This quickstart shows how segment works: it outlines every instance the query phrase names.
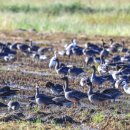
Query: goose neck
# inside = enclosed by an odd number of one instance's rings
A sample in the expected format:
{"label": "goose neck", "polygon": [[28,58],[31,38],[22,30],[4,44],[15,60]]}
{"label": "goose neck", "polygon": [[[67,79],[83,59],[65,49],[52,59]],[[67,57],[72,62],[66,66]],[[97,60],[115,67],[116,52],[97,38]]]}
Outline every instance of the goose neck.
{"label": "goose neck", "polygon": [[88,96],[92,94],[93,92],[92,88],[92,84],[87,85],[89,86],[88,92]]}
{"label": "goose neck", "polygon": [[54,57],[57,58],[57,53],[56,54],[55,52]]}
{"label": "goose neck", "polygon": [[130,93],[130,89],[129,89],[128,85],[123,85],[123,88],[126,93]]}
{"label": "goose neck", "polygon": [[67,78],[64,83],[64,92],[67,92],[68,88],[68,83],[69,85],[68,80]]}
{"label": "goose neck", "polygon": [[39,88],[36,88],[36,96],[35,94],[36,98],[39,94]]}
{"label": "goose neck", "polygon": [[96,68],[94,66],[93,69],[92,77],[94,77],[96,73]]}
{"label": "goose neck", "polygon": [[59,69],[59,61],[57,59],[55,68],[56,70]]}
{"label": "goose neck", "polygon": [[103,56],[102,55],[100,56],[101,64],[105,64],[105,62]]}

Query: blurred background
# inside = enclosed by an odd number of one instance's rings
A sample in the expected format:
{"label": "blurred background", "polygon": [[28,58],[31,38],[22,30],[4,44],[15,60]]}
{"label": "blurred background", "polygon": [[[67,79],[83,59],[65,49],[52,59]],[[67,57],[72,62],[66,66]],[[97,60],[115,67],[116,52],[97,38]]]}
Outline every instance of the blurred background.
{"label": "blurred background", "polygon": [[20,29],[24,29],[28,30],[31,29],[35,29],[36,31],[45,32],[55,32],[80,33],[84,33],[90,35],[111,35],[126,36],[130,35],[130,0],[0,0],[0,30],[6,30],[10,31]]}

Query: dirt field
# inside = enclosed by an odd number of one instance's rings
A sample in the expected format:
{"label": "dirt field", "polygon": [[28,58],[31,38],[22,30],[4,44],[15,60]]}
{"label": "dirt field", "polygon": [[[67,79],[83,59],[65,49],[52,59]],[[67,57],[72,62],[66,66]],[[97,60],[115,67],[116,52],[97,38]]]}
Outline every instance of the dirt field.
{"label": "dirt field", "polygon": [[[114,103],[110,103],[104,106],[100,106],[92,105],[86,98],[81,102],[81,106],[74,108],[61,107],[57,107],[53,105],[48,106],[48,109],[43,109],[38,112],[36,107],[29,109],[31,108],[25,107],[28,105],[29,101],[28,97],[35,95],[35,86],[38,85],[40,86],[40,90],[44,93],[50,95],[49,89],[45,88],[46,81],[51,81],[57,83],[63,84],[63,81],[60,80],[60,75],[56,74],[55,70],[48,68],[49,59],[53,56],[53,52],[48,54],[48,60],[42,62],[37,60],[33,60],[29,57],[26,56],[19,52],[18,51],[17,60],[8,62],[1,60],[0,63],[0,81],[1,87],[6,83],[11,84],[13,89],[18,89],[20,90],[15,97],[9,97],[5,99],[0,98],[0,102],[7,104],[11,98],[16,99],[20,102],[22,107],[20,111],[16,112],[12,112],[8,113],[6,108],[0,108],[0,120],[1,124],[5,122],[18,121],[25,121],[36,122],[40,120],[41,123],[48,124],[52,124],[61,125],[64,130],[68,126],[70,126],[70,129],[74,129],[74,128],[86,130],[87,129],[91,129],[98,130],[96,129],[109,130],[119,130],[124,129],[122,130],[130,129],[130,96],[124,93],[122,89],[123,95],[118,101]],[[130,37],[109,37],[95,36],[91,37],[83,34],[78,35],[61,33],[38,33],[34,31],[27,32],[22,30],[18,30],[10,33],[6,32],[0,32],[0,42],[12,42],[10,43],[18,42],[24,42],[30,40],[34,41],[37,45],[46,47],[50,46],[54,48],[54,50],[63,50],[64,45],[70,42],[72,38],[76,38],[78,42],[78,45],[82,46],[89,41],[99,44],[101,44],[101,39],[103,39],[107,42],[109,42],[109,39],[112,38],[117,41],[125,41],[127,46],[130,47]],[[68,64],[72,64],[83,68],[86,73],[86,76],[90,76],[91,70],[88,71],[86,64],[84,62],[85,56],[78,56],[80,57],[72,56],[71,58],[63,57],[59,56],[60,61]],[[87,93],[87,87],[81,87],[79,84],[81,78],[80,76],[75,79],[71,81],[70,78],[70,87]],[[104,85],[104,88],[109,87],[109,85]],[[26,42],[27,44],[30,42]]]}

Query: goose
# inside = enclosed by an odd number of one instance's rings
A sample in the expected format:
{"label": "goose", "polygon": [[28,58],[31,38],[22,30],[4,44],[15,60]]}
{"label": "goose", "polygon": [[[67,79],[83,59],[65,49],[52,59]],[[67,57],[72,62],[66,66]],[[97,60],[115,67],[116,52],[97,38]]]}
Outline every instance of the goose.
{"label": "goose", "polygon": [[63,86],[59,84],[55,84],[49,81],[46,83],[46,87],[50,89],[52,94],[57,95],[61,95],[63,92]]}
{"label": "goose", "polygon": [[38,108],[39,107],[44,105],[46,107],[48,105],[53,104],[58,105],[62,105],[58,103],[57,103],[51,99],[55,98],[54,97],[48,96],[44,94],[40,94],[39,89],[39,88],[37,85],[36,88],[35,99],[37,106],[38,104]]}
{"label": "goose", "polygon": [[18,110],[20,107],[20,103],[17,101],[9,101],[7,105],[8,107],[8,111],[13,110]]}
{"label": "goose", "polygon": [[86,49],[86,48],[82,50],[84,55],[89,56],[94,56],[99,54],[100,53],[92,49]]}
{"label": "goose", "polygon": [[3,58],[4,61],[15,61],[16,60],[16,56],[14,55],[10,55],[12,54],[5,56]]}
{"label": "goose", "polygon": [[130,73],[130,66],[125,66],[123,67],[122,65],[122,69],[121,67],[120,71],[122,74],[123,75],[129,75]]}
{"label": "goose", "polygon": [[2,48],[6,45],[4,43],[0,42],[0,48]]}
{"label": "goose", "polygon": [[108,73],[108,71],[109,67],[107,63],[105,63],[104,56],[101,55],[100,58],[101,58],[101,62],[97,69],[99,73],[100,74],[104,74]]}
{"label": "goose", "polygon": [[130,62],[130,55],[126,55],[122,57],[121,58],[121,62],[126,62],[126,63]]}
{"label": "goose", "polygon": [[99,57],[94,56],[93,59],[94,59],[94,63],[99,64],[101,63],[101,58]]}
{"label": "goose", "polygon": [[120,78],[116,80],[115,83],[115,88],[120,88],[118,87],[122,86],[122,82],[125,81],[125,80],[119,77]]}
{"label": "goose", "polygon": [[111,76],[112,74],[112,76],[115,82],[117,80],[120,75],[122,75],[122,74],[119,69],[117,72],[116,70],[109,70],[108,72]]}
{"label": "goose", "polygon": [[101,47],[103,51],[103,48],[107,48],[106,49],[110,47],[106,45],[107,43],[103,40],[105,39],[101,39],[102,42]]}
{"label": "goose", "polygon": [[130,94],[130,87],[128,87],[128,83],[125,81],[124,81],[121,83],[123,87],[125,93]]}
{"label": "goose", "polygon": [[94,64],[94,60],[93,56],[89,56],[85,58],[85,63],[86,61],[87,66],[90,65]]}
{"label": "goose", "polygon": [[120,47],[119,51],[122,52],[127,52],[128,50],[129,49],[125,47],[125,41],[122,41],[122,47]]}
{"label": "goose", "polygon": [[100,52],[101,50],[101,49],[98,45],[88,42],[89,43],[85,44],[85,48],[87,49],[94,50],[97,52]]}
{"label": "goose", "polygon": [[115,82],[115,81],[112,76],[111,74],[105,74],[101,76],[103,77],[102,78],[106,81],[108,81],[112,83],[113,85]]}
{"label": "goose", "polygon": [[105,44],[107,43],[103,42],[103,48],[101,52],[100,53],[101,56],[108,57],[109,55],[109,50],[108,52],[105,48]]}
{"label": "goose", "polygon": [[[76,39],[72,39],[71,43],[70,44],[65,46],[65,53],[70,59],[70,57],[74,52],[75,54],[76,49],[75,51],[74,49],[78,48],[77,44]],[[72,51],[73,48],[73,52]]]}
{"label": "goose", "polygon": [[84,71],[82,68],[78,68],[74,66],[72,68],[71,66],[68,70],[68,74],[75,76],[77,76],[85,72]]}
{"label": "goose", "polygon": [[110,47],[116,47],[120,46],[119,43],[115,42],[114,41],[111,37],[110,41],[110,45],[111,43]]}
{"label": "goose", "polygon": [[107,95],[111,96],[111,98],[115,101],[118,97],[122,95],[122,94],[118,89],[114,88],[109,88],[102,90],[101,93]]}
{"label": "goose", "polygon": [[30,52],[37,52],[38,51],[40,47],[36,45],[34,45],[34,43],[31,39],[30,44],[28,50]]}
{"label": "goose", "polygon": [[48,47],[44,48],[45,47],[40,47],[37,52],[39,55],[43,55],[47,52],[49,52],[53,51],[53,48]]}
{"label": "goose", "polygon": [[[108,88],[101,91],[97,91],[92,93],[97,93],[101,92],[99,93],[104,94],[110,97],[111,97],[111,100],[112,98],[115,102],[115,98],[116,99],[123,94],[117,89],[115,88]],[[87,78],[83,81],[85,82],[80,85],[84,86],[89,83],[89,85],[93,86],[92,85],[92,84],[89,78]]]}
{"label": "goose", "polygon": [[60,78],[64,81],[64,86],[63,87],[65,98],[70,101],[73,102],[73,106],[76,107],[76,104],[82,99],[87,97],[87,94],[79,91],[73,90],[69,90],[68,88],[69,84],[68,81],[68,77],[62,77],[64,78]]}
{"label": "goose", "polygon": [[72,53],[79,56],[82,55],[83,55],[83,48],[78,46],[74,47],[76,48],[72,48]]}
{"label": "goose", "polygon": [[93,72],[90,79],[93,84],[101,86],[99,85],[102,85],[105,81],[102,76],[96,76],[96,67],[94,65],[92,66]]}
{"label": "goose", "polygon": [[91,82],[89,78],[87,80],[87,84],[89,88],[88,91],[88,98],[91,103],[98,104],[108,100],[111,100],[112,99],[110,95],[105,94],[98,92],[93,92],[92,82]]}
{"label": "goose", "polygon": [[17,45],[17,49],[21,51],[22,52],[24,52],[28,50],[29,47],[30,49],[30,46],[26,44],[22,43],[18,43]]}
{"label": "goose", "polygon": [[8,54],[4,52],[1,52],[0,55],[0,59],[5,59],[3,58],[8,57]]}
{"label": "goose", "polygon": [[60,95],[62,96],[53,97],[55,98],[51,99],[57,103],[63,104],[66,103],[71,102],[67,100],[64,95]]}
{"label": "goose", "polygon": [[50,60],[49,64],[49,68],[55,67],[56,63],[57,56],[57,52],[55,51],[54,55]]}
{"label": "goose", "polygon": [[114,53],[118,51],[118,47],[119,48],[122,46],[118,43],[113,41],[115,40],[111,39],[110,40],[110,47],[106,50],[113,53]]}
{"label": "goose", "polygon": [[80,86],[84,87],[88,82],[88,77],[84,77],[82,78],[81,78],[80,82]]}
{"label": "goose", "polygon": [[1,54],[5,54],[3,55],[7,56],[11,55],[16,56],[17,52],[15,50],[11,50],[8,46],[9,45],[6,45],[2,47]]}
{"label": "goose", "polygon": [[71,49],[76,47],[77,45],[76,39],[72,39],[70,44],[67,46],[65,46],[65,50],[71,50]]}
{"label": "goose", "polygon": [[16,92],[20,90],[11,90],[9,86],[5,86],[5,87],[0,88],[0,96],[5,97],[3,96],[8,96],[14,94],[12,95],[16,95]]}
{"label": "goose", "polygon": [[122,61],[121,60],[121,56],[119,55],[114,55],[112,58],[111,56],[110,63],[114,63]]}
{"label": "goose", "polygon": [[65,51],[65,55],[67,55],[70,59],[70,57],[73,53],[72,54],[72,49],[68,49],[66,50]]}
{"label": "goose", "polygon": [[12,43],[12,44],[8,42],[7,44],[10,49],[13,50],[17,50],[17,44],[19,43]]}
{"label": "goose", "polygon": [[60,74],[67,75],[68,73],[69,67],[65,66],[60,66],[59,61],[58,59],[54,60],[56,61],[55,70],[58,74]]}
{"label": "goose", "polygon": [[125,54],[125,56],[130,56],[130,50],[128,50]]}
{"label": "goose", "polygon": [[33,55],[32,53],[32,58],[37,59],[41,61],[44,61],[48,59],[49,58],[45,55],[42,55],[35,53]]}

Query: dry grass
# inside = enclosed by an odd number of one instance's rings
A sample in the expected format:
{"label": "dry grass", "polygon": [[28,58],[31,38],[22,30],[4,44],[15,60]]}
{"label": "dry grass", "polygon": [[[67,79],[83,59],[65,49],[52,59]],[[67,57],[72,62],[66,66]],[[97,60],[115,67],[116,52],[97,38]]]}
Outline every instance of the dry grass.
{"label": "dry grass", "polygon": [[14,30],[19,28],[26,29],[35,29],[39,31],[54,32],[59,32],[80,33],[85,33],[89,35],[117,35],[126,36],[130,35],[129,31],[130,29],[130,14],[129,16],[130,9],[130,5],[129,0],[118,0],[114,1],[110,0],[111,1],[105,0],[107,1],[99,0],[100,1],[92,0],[86,0],[88,1],[82,0],[81,1],[77,0],[70,1],[68,0],[64,1],[56,0],[52,1],[52,0],[49,1],[45,0],[26,0],[28,1],[23,0],[19,1],[15,0],[7,1],[9,0],[0,0],[1,3],[0,8],[0,29],[3,30]]}

